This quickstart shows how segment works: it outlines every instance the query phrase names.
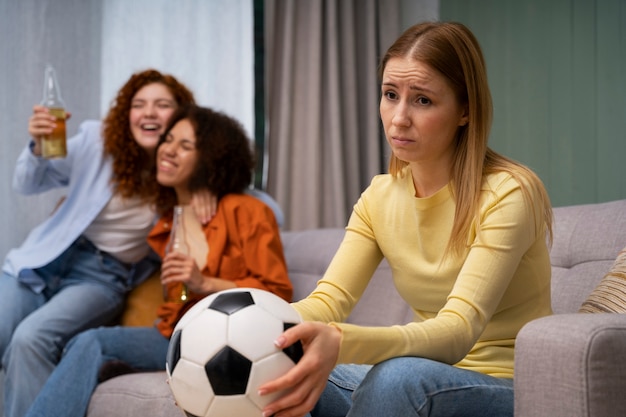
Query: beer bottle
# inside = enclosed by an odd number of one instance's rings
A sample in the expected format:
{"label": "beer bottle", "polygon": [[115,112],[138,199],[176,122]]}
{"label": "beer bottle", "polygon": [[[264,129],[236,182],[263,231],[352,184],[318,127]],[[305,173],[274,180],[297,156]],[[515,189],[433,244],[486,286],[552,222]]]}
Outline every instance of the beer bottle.
{"label": "beer bottle", "polygon": [[[184,219],[183,207],[178,205],[174,207],[172,226],[168,242],[164,253],[177,252],[188,255],[190,254],[189,247],[187,241]],[[183,303],[187,301],[188,297],[188,290],[186,284],[182,283],[177,283],[177,285],[170,285],[170,288],[164,288],[164,295],[167,301],[171,301]]]}
{"label": "beer bottle", "polygon": [[61,96],[59,84],[57,80],[54,68],[48,64],[45,69],[44,79],[43,98],[41,104],[50,110],[50,114],[56,117],[56,126],[50,135],[43,138],[41,145],[41,153],[44,158],[63,158],[67,155],[66,138],[66,119],[65,104]]}

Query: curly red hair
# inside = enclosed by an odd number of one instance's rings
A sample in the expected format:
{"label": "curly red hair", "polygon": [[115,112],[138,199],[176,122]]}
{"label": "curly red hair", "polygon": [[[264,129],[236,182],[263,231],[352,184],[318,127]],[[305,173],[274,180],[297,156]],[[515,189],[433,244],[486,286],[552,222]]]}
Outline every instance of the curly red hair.
{"label": "curly red hair", "polygon": [[139,146],[131,134],[129,119],[132,98],[144,86],[154,83],[160,83],[166,86],[172,94],[178,106],[195,103],[194,96],[188,88],[171,75],[161,73],[153,68],[133,74],[125,84],[118,92],[104,121],[103,130],[105,156],[111,156],[113,160],[113,174],[111,180],[117,192],[124,197],[138,196],[144,199],[149,199],[156,191],[156,181],[150,170],[153,162],[144,149]]}

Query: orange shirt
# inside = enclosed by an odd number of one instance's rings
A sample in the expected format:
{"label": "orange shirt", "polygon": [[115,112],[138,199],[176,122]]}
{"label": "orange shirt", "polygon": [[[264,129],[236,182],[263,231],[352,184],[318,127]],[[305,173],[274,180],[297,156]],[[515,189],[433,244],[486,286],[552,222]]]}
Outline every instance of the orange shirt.
{"label": "orange shirt", "polygon": [[[204,276],[231,280],[239,287],[251,287],[269,291],[290,302],[292,296],[293,288],[288,276],[279,229],[271,209],[255,197],[242,194],[228,194],[220,200],[215,217],[203,228],[209,247],[206,265],[201,271]],[[206,296],[189,291],[189,301],[185,303],[165,302],[158,308],[157,314],[160,319],[156,327],[164,336],[169,338],[179,318],[196,302]],[[171,227],[171,216],[159,220],[148,236],[148,244],[163,258]],[[177,283],[170,285],[181,285]]]}

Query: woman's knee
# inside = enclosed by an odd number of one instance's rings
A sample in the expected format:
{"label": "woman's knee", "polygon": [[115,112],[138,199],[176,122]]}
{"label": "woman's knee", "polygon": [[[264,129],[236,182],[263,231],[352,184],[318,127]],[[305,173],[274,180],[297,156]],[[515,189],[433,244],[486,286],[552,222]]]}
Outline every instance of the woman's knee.
{"label": "woman's knee", "polygon": [[355,393],[355,398],[365,399],[376,402],[381,398],[394,398],[398,401],[411,403],[416,407],[425,402],[429,391],[434,390],[439,378],[440,367],[448,366],[427,359],[400,357],[382,362],[374,366],[366,376]]}
{"label": "woman's knee", "polygon": [[433,371],[432,361],[420,358],[397,357],[388,360],[378,364],[373,367],[366,377],[369,382],[378,386],[382,389],[396,390],[405,382],[409,382],[413,385],[420,380],[430,380],[429,376]]}
{"label": "woman's knee", "polygon": [[67,343],[63,351],[64,356],[71,348],[86,349],[87,346],[100,345],[102,344],[102,340],[106,339],[104,332],[104,328],[91,328],[83,331],[73,336]]}
{"label": "woman's knee", "polygon": [[472,371],[460,369],[450,365],[422,358],[394,358],[374,366],[356,391],[354,397],[355,409],[356,415],[374,415],[384,409],[393,411],[394,415],[414,416],[431,415],[457,415],[461,413],[468,416],[480,415],[485,416],[497,415],[502,416],[512,415],[512,384],[506,380],[502,380]]}
{"label": "woman's knee", "polygon": [[38,326],[33,326],[29,325],[28,321],[24,321],[19,325],[17,326],[11,338],[10,345],[10,349],[13,351],[25,352],[26,351],[39,351],[43,349],[50,350],[53,346],[55,351],[59,343],[59,339],[45,329]]}
{"label": "woman's knee", "polygon": [[23,325],[19,325],[14,331],[2,357],[2,368],[7,369],[20,369],[27,366],[34,367],[43,367],[52,365],[57,363],[61,355],[62,348],[62,341],[53,334],[37,327]]}

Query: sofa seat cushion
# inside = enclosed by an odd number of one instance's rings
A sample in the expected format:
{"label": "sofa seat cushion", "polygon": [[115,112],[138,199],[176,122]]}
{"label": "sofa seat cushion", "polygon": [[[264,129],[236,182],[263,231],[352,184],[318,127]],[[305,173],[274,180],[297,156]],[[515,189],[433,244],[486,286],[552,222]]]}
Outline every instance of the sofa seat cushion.
{"label": "sofa seat cushion", "polygon": [[619,254],[612,267],[583,303],[579,312],[588,313],[626,313],[626,247]]}
{"label": "sofa seat cushion", "polygon": [[160,279],[160,269],[151,276],[131,291],[127,296],[125,309],[121,318],[121,324],[125,326],[133,326],[148,327],[153,326],[157,316],[157,309],[163,302],[163,291]]}
{"label": "sofa seat cushion", "polygon": [[88,417],[106,417],[167,416],[178,417],[182,415],[182,411],[176,406],[175,401],[167,382],[167,377],[164,371],[151,372],[127,374],[110,379],[98,385],[96,390],[92,396],[88,412]]}

